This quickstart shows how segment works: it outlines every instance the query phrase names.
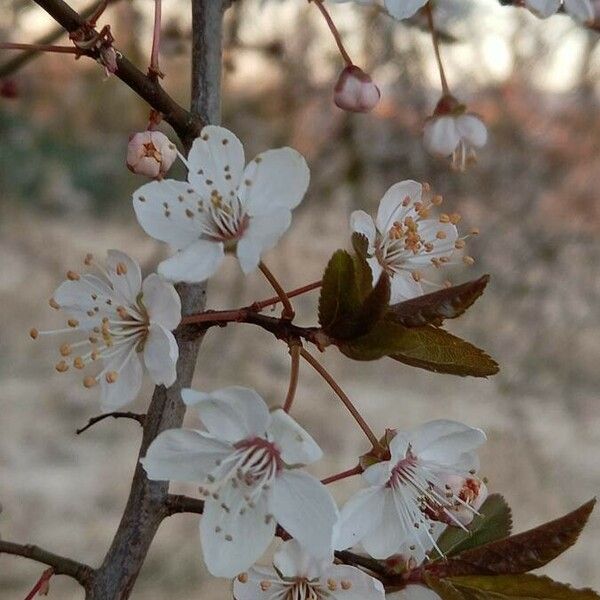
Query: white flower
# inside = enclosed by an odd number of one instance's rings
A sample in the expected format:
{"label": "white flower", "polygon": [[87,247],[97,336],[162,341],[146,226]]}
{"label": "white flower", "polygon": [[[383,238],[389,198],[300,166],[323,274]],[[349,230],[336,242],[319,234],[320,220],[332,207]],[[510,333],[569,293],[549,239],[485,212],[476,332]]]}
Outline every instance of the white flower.
{"label": "white flower", "polygon": [[385,595],[387,600],[441,600],[441,597],[435,592],[429,588],[423,585],[412,584],[407,586],[400,591]]}
{"label": "white flower", "polygon": [[409,542],[411,552],[418,551],[422,557],[428,549],[435,546],[436,527],[439,522],[463,527],[471,520],[487,493],[484,484],[474,476],[478,468],[478,459],[475,451],[487,438],[482,431],[453,421],[439,420],[426,423],[415,430],[404,433],[397,433],[390,443],[390,459],[368,467],[363,475],[370,487],[362,490],[350,499],[342,509],[336,539],[336,548],[347,548],[360,542],[371,556],[382,559],[401,552]]}
{"label": "white flower", "polygon": [[[415,15],[427,2],[427,0],[354,0],[357,4],[364,5],[368,5],[383,6],[388,13],[397,20],[401,20],[409,18]],[[341,3],[347,2],[352,0],[333,0],[334,2]]]}
{"label": "white flower", "polygon": [[384,589],[381,582],[352,566],[332,564],[331,560],[317,560],[304,550],[295,539],[283,543],[275,554],[273,560],[274,568],[254,567],[238,576],[234,583],[233,592],[235,600],[272,600],[276,599],[317,600],[328,598],[335,600],[384,600]]}
{"label": "white flower", "polygon": [[217,271],[227,250],[236,250],[242,270],[247,274],[256,268],[263,252],[273,247],[291,223],[291,210],[300,203],[308,187],[309,173],[304,157],[290,147],[263,152],[244,168],[244,151],[241,143],[233,133],[222,127],[207,126],[193,144],[187,159],[188,182],[169,180],[147,183],[134,193],[133,202],[138,221],[147,233],[157,239],[168,243],[179,252],[159,265],[159,273],[173,281],[197,282],[208,279]]}
{"label": "white flower", "polygon": [[118,409],[136,398],[142,383],[142,359],[155,384],[172,385],[176,378],[176,365],[178,357],[178,347],[171,330],[175,329],[181,320],[181,308],[180,299],[174,287],[156,274],[151,274],[142,282],[139,264],[123,252],[110,249],[105,267],[94,262],[92,255],[86,255],[85,264],[98,268],[98,274],[80,274],[69,270],[67,280],[58,287],[50,301],[51,306],[64,312],[68,317],[68,329],[44,332],[32,329],[30,333],[33,338],[46,334],[69,334],[84,335],[84,340],[65,343],[59,347],[63,358],[56,366],[57,371],[66,372],[71,365],[80,370],[97,361],[102,361],[103,368],[99,375],[84,377],[84,385],[90,388],[100,383],[102,408],[106,410]]}
{"label": "white flower", "polygon": [[[463,240],[458,240],[458,232],[455,225],[460,219],[458,215],[440,215],[439,219],[429,218],[433,202],[422,200],[423,185],[411,180],[406,180],[392,186],[382,198],[375,221],[368,214],[361,210],[353,212],[351,216],[351,227],[353,231],[365,235],[368,240],[369,263],[375,283],[384,269],[391,277],[391,292],[390,305],[424,294],[421,282],[421,269],[431,266],[439,267],[447,263],[455,249],[464,247]],[[437,196],[432,199],[437,205],[442,199]]]}
{"label": "white flower", "polygon": [[214,576],[232,577],[249,568],[264,552],[273,538],[277,523],[319,558],[331,558],[333,529],[339,515],[334,501],[326,488],[314,477],[297,468],[321,459],[322,451],[310,435],[280,408],[270,413],[263,399],[253,390],[240,387],[230,387],[210,393],[202,393],[187,389],[182,392],[184,403],[197,407],[201,419],[207,431],[172,429],[161,433],[150,446],[142,463],[150,479],[197,482],[205,501],[205,509],[199,525],[205,563]]}
{"label": "white flower", "polygon": [[475,148],[483,147],[486,143],[488,136],[486,126],[479,117],[466,111],[466,107],[450,96],[444,96],[438,103],[433,115],[425,124],[423,134],[423,142],[425,147],[431,154],[444,157],[451,156],[453,166],[458,170],[464,171],[468,163],[476,159]]}
{"label": "white flower", "polygon": [[554,0],[525,0],[525,5],[532,13],[541,18],[547,18],[557,13],[562,4],[566,13],[570,15],[575,20],[583,24],[588,23],[594,20],[595,14],[593,6],[590,0]]}
{"label": "white flower", "polygon": [[168,171],[177,157],[177,150],[175,145],[162,133],[158,131],[144,131],[130,135],[127,151],[127,166],[132,172],[146,176],[155,179],[161,179]]}
{"label": "white flower", "polygon": [[380,100],[381,94],[379,89],[376,84],[372,81],[371,77],[355,65],[351,65],[344,68],[341,73],[334,89],[334,102],[340,108],[347,111],[364,113],[372,111]]}

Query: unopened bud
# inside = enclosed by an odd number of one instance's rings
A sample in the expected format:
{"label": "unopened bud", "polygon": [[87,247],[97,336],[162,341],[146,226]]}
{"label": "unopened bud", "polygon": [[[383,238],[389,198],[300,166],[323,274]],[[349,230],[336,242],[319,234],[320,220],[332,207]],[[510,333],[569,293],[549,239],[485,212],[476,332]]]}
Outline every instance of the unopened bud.
{"label": "unopened bud", "polygon": [[177,153],[176,146],[162,133],[158,131],[145,131],[130,135],[127,154],[127,166],[132,172],[155,179],[161,179],[168,171],[177,157]]}
{"label": "unopened bud", "polygon": [[380,91],[376,84],[372,81],[371,77],[355,65],[348,65],[341,73],[334,89],[334,102],[340,108],[347,111],[364,113],[372,111],[379,102],[381,95]]}

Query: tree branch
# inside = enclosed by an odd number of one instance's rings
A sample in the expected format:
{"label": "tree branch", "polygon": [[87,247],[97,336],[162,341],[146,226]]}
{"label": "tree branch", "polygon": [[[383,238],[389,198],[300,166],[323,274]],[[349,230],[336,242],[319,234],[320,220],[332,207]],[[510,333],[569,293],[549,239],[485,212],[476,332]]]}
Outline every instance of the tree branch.
{"label": "tree branch", "polygon": [[87,430],[99,422],[111,417],[115,419],[122,418],[131,419],[137,421],[143,427],[145,420],[145,415],[131,412],[110,412],[91,418],[85,426],[81,428],[76,430],[76,434],[79,435]]}
{"label": "tree branch", "polygon": [[[191,145],[191,141],[198,136],[204,121],[201,114],[193,114],[187,111],[171,98],[158,82],[149,77],[132,64],[126,57],[117,52],[117,69],[115,75],[157,111],[163,115],[164,120],[170,124],[186,146]],[[56,20],[69,33],[75,32],[86,25],[86,19],[75,11],[62,0],[35,0],[35,2]],[[94,59],[98,58],[96,51],[92,50],[84,53]],[[220,5],[220,0],[211,4]]]}
{"label": "tree branch", "polygon": [[183,495],[179,495],[169,494],[166,500],[166,516],[171,516],[175,514],[187,513],[202,514],[204,510],[204,501],[199,499],[194,498]]}
{"label": "tree branch", "polygon": [[0,554],[4,554],[24,557],[52,567],[55,575],[65,575],[74,579],[84,587],[88,584],[94,573],[94,571],[90,566],[65,557],[54,554],[37,546],[29,544],[23,545],[11,542],[0,540]]}

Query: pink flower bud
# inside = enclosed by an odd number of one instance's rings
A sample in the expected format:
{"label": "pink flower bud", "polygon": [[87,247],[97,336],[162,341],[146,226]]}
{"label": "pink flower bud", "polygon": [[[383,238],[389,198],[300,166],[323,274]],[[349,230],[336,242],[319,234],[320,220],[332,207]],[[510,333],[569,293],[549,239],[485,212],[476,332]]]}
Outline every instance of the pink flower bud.
{"label": "pink flower bud", "polygon": [[177,151],[175,145],[162,133],[158,131],[145,131],[132,134],[129,139],[127,155],[127,167],[134,173],[143,175],[155,179],[162,179],[171,167],[177,156]]}
{"label": "pink flower bud", "polygon": [[360,112],[364,113],[372,111],[379,102],[381,95],[380,91],[376,84],[372,81],[371,77],[355,65],[348,65],[341,73],[334,89],[334,102],[341,109],[352,112]]}

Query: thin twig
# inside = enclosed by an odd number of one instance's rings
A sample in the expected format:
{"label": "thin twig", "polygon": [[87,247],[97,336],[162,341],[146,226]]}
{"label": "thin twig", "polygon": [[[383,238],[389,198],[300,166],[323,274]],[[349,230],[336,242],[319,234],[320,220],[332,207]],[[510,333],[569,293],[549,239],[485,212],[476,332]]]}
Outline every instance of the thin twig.
{"label": "thin twig", "polygon": [[441,57],[438,32],[435,27],[433,16],[433,9],[430,2],[428,2],[425,8],[425,12],[427,16],[428,23],[431,35],[436,59],[439,71],[443,93],[445,96],[451,93],[447,81]]}
{"label": "thin twig", "polygon": [[298,384],[299,374],[300,352],[302,346],[300,340],[292,342],[289,346],[289,351],[291,359],[291,364],[289,384],[288,390],[284,404],[283,409],[286,413],[289,413],[294,400]]}
{"label": "thin twig", "polygon": [[175,514],[189,513],[198,514],[203,514],[204,508],[204,501],[199,499],[194,498],[183,495],[169,494],[166,500],[166,516],[171,516]]}
{"label": "thin twig", "polygon": [[381,576],[388,576],[389,572],[384,565],[375,559],[353,553],[349,551],[336,551],[334,554],[336,559],[345,564],[352,565],[357,565],[369,570],[374,573]]}
{"label": "thin twig", "polygon": [[48,52],[80,55],[81,51],[72,46],[60,46],[49,44],[32,44],[22,43],[0,42],[0,50],[14,50],[44,52]]}
{"label": "thin twig", "polygon": [[93,569],[87,565],[68,558],[51,553],[37,546],[28,544],[24,545],[6,541],[0,539],[0,554],[5,554],[24,557],[52,567],[55,575],[65,575],[74,579],[84,586],[89,582],[94,573]]}
{"label": "thin twig", "polygon": [[91,418],[85,426],[81,428],[76,430],[76,434],[79,435],[87,430],[99,422],[111,417],[115,419],[122,418],[130,419],[138,422],[143,427],[145,420],[145,415],[131,412],[110,412]]}
{"label": "thin twig", "polygon": [[361,465],[357,465],[357,466],[342,472],[332,475],[321,480],[321,483],[325,485],[335,482],[339,481],[352,476],[361,474],[364,470]]}
{"label": "thin twig", "polygon": [[331,375],[310,353],[303,348],[300,351],[302,357],[314,368],[329,385],[340,399],[351,414],[359,426],[363,431],[373,446],[373,448],[379,448],[380,444],[377,438],[373,432],[347,395],[344,392]]}
{"label": "thin twig", "polygon": [[341,36],[329,12],[321,0],[308,0],[309,2],[313,2],[318,8],[322,14],[332,34],[343,59],[347,66],[352,66],[353,62],[343,44]]}
{"label": "thin twig", "polygon": [[[319,280],[303,286],[286,292],[286,294],[289,299],[301,295],[319,288],[322,286],[322,281]],[[251,305],[255,310],[259,311],[270,306],[276,305],[277,303],[281,302],[281,298],[279,296],[275,296],[262,301],[258,301]]]}
{"label": "thin twig", "polygon": [[295,314],[295,313],[289,298],[281,285],[275,276],[268,268],[263,261],[259,261],[259,268],[265,277],[278,295],[283,305],[282,318],[292,320]]}
{"label": "thin twig", "polygon": [[159,58],[161,34],[161,8],[162,0],[155,0],[155,8],[153,30],[153,37],[150,62],[148,73],[149,77],[155,79],[158,77],[162,77],[165,75],[160,71],[159,64]]}
{"label": "thin twig", "polygon": [[35,585],[29,593],[25,599],[26,600],[32,600],[41,592],[47,591],[50,580],[54,574],[54,570],[51,566],[51,568],[45,570]]}

